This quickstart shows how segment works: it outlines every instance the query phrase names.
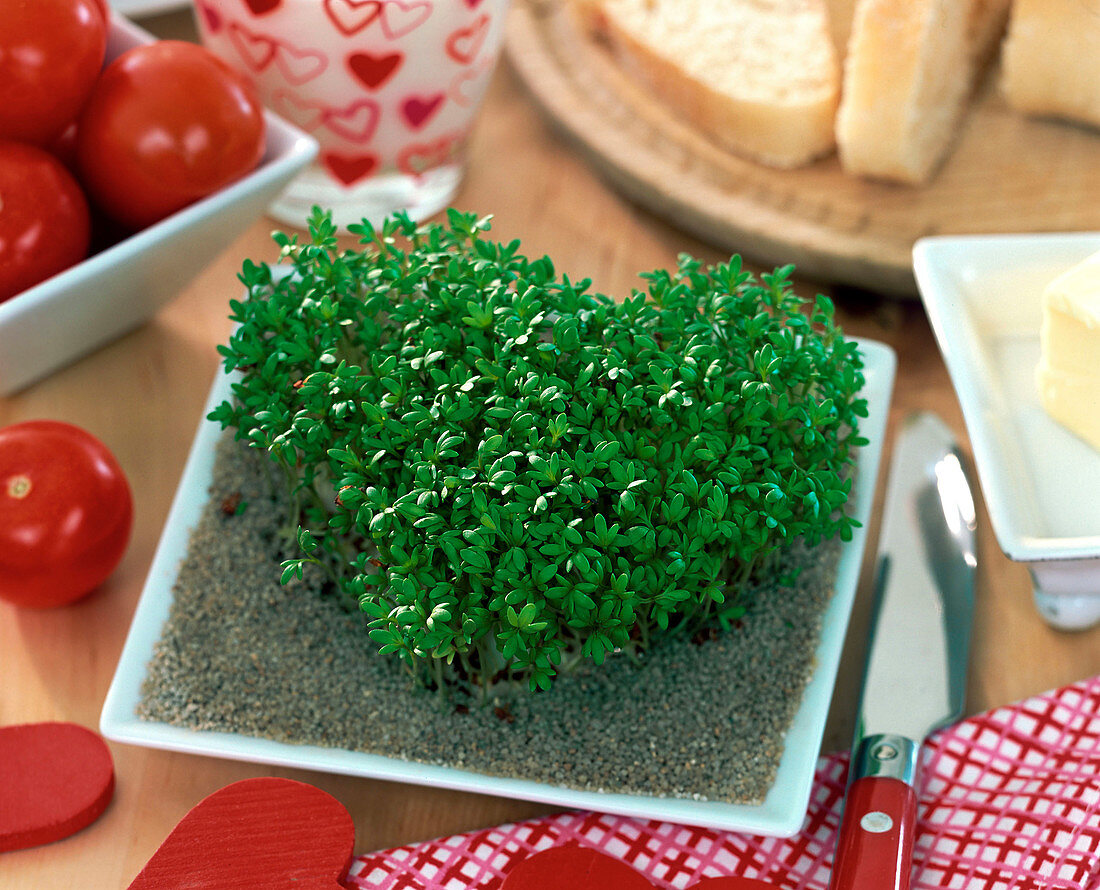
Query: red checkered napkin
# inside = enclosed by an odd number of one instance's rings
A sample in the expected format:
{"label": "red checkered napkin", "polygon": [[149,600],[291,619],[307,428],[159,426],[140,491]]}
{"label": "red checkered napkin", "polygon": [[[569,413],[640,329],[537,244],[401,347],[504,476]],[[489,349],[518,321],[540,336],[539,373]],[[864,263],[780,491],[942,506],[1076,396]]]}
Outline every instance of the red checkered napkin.
{"label": "red checkered napkin", "polygon": [[[962,722],[933,736],[928,742],[916,850],[915,890],[1094,890],[1100,887],[1100,676]],[[585,844],[628,863],[660,888],[688,888],[700,878],[715,876],[759,877],[788,890],[826,890],[847,772],[847,754],[821,758],[803,831],[792,839],[766,838],[595,813],[557,815],[357,857],[353,864],[348,886],[378,890],[494,890],[514,863],[537,851],[569,842]]]}

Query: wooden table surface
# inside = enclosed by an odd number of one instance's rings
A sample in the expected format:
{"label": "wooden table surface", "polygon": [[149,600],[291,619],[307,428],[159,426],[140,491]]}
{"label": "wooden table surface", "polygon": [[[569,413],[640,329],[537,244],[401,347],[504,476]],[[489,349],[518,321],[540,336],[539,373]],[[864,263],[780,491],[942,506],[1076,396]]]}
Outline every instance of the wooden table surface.
{"label": "wooden table surface", "polygon": [[[228,333],[227,301],[241,291],[235,276],[244,258],[274,259],[269,219],[253,224],[146,326],[0,404],[0,426],[39,417],[67,420],[96,434],[114,451],[132,483],[136,511],[133,538],[119,569],[102,588],[77,605],[50,611],[26,611],[0,603],[0,725],[63,719],[94,729],[218,362],[214,348]],[[270,773],[311,782],[336,796],[352,813],[357,827],[356,852],[365,852],[550,812],[546,805],[385,782],[280,769],[113,744],[118,783],[114,801],[100,821],[72,838],[51,845],[0,855],[0,883],[7,890],[67,888],[125,888],[184,814],[203,797],[236,780]],[[629,204],[606,186],[541,120],[506,64],[499,69],[474,137],[472,167],[455,206],[495,215],[494,233],[503,240],[520,237],[528,254],[550,254],[561,273],[590,278],[604,293],[625,294],[638,283],[637,272],[674,265],[677,254],[686,250],[712,262],[725,257]],[[1074,634],[1057,633],[1043,624],[1032,605],[1029,575],[998,550],[982,509],[979,582],[968,711],[983,710],[1100,673],[1100,629]],[[890,438],[902,417],[919,408],[938,411],[970,450],[961,412],[921,306],[832,288],[826,282],[797,282],[807,297],[820,290],[834,293],[846,332],[887,342],[898,352],[899,368],[891,415]],[[827,751],[848,745],[869,594],[867,559],[824,744]],[[142,23],[160,36],[193,36],[189,13],[171,13]]]}

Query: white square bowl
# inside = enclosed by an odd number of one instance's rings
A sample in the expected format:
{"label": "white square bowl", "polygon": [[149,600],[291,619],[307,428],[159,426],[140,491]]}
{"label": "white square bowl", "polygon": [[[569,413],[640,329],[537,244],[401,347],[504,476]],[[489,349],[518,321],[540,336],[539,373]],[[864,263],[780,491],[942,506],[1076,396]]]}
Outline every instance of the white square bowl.
{"label": "white square bowl", "polygon": [[[162,306],[173,298],[246,227],[259,217],[296,174],[310,162],[318,151],[316,140],[267,111],[265,152],[257,168],[240,180],[109,247],[62,272],[0,304],[0,395],[9,395],[144,323]],[[154,37],[116,14],[112,17],[107,49],[108,60],[137,45],[154,41]]]}
{"label": "white square bowl", "polygon": [[137,18],[162,14],[186,7],[190,4],[191,0],[109,0],[109,5],[121,14],[131,18]]}
{"label": "white square bowl", "polygon": [[998,544],[1009,558],[1027,565],[1035,583],[1036,606],[1050,625],[1065,630],[1085,628],[1100,621],[1100,453],[1050,418],[1039,403],[1034,371],[1040,356],[1041,295],[1050,280],[1100,249],[1100,233],[936,236],[919,240],[914,247],[914,269],[920,293],[959,398],[972,443],[979,477]]}

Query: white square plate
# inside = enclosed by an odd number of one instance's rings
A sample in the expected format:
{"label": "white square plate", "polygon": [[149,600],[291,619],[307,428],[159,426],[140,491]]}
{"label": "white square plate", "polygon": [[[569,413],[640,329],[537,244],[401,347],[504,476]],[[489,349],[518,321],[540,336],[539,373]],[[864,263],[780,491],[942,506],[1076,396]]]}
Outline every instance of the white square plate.
{"label": "white square plate", "polygon": [[982,489],[998,544],[1009,558],[1028,564],[1046,593],[1067,596],[1094,596],[1100,610],[1100,453],[1051,419],[1040,405],[1034,375],[1040,355],[1041,297],[1047,283],[1100,248],[1100,233],[936,236],[920,240],[914,247],[914,268],[920,292],[961,404],[972,444]]}
{"label": "white square plate", "polygon": [[[816,668],[788,734],[774,784],[760,806],[582,791],[351,751],[282,743],[236,734],[196,731],[139,719],[136,714],[146,669],[169,612],[174,580],[187,548],[189,535],[205,504],[214,460],[214,447],[220,433],[217,423],[201,422],[104,705],[99,728],[109,740],[169,750],[334,773],[386,779],[543,802],[564,807],[594,810],[767,835],[791,836],[799,830],[805,815],[840,657],[858,581],[884,438],[896,361],[888,346],[861,340],[869,414],[860,429],[870,444],[860,450],[852,513],[862,524],[842,550],[835,594],[823,617],[823,628],[816,656]],[[229,396],[229,377],[219,375],[208,400],[204,415]]]}

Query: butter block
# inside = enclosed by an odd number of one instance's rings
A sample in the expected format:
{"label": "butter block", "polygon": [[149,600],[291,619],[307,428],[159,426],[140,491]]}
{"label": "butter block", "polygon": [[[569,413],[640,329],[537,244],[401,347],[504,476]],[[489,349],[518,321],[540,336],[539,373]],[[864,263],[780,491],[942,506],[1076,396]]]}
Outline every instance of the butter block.
{"label": "butter block", "polygon": [[1100,251],[1060,275],[1047,286],[1042,297],[1043,319],[1040,333],[1041,355],[1036,374],[1040,403],[1051,417],[1100,451]]}

